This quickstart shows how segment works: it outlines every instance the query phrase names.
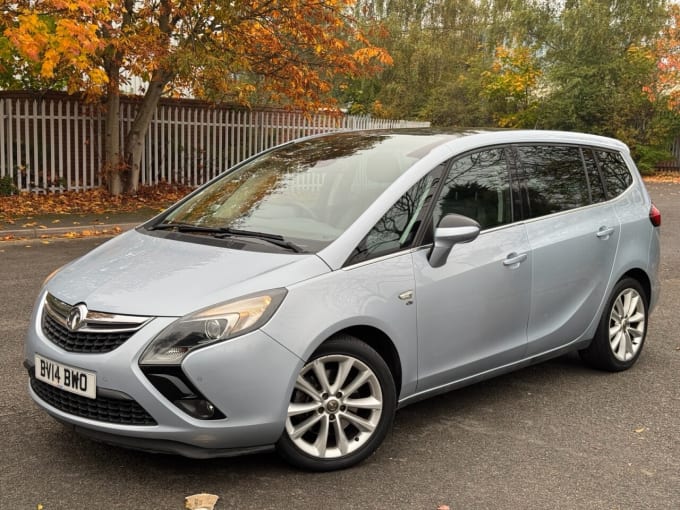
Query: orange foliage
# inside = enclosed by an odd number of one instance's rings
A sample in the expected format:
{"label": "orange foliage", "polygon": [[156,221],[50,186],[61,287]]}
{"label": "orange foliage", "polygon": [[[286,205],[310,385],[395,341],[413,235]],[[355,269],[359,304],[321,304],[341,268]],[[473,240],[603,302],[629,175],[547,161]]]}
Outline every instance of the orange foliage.
{"label": "orange foliage", "polygon": [[[0,220],[6,223],[12,224],[16,218],[28,218],[39,215],[70,214],[97,214],[121,212],[131,212],[143,209],[155,209],[160,211],[187,194],[191,189],[187,187],[182,187],[163,185],[152,187],[142,187],[136,196],[111,196],[104,190],[100,189],[77,192],[53,193],[45,194],[23,193],[19,195],[0,197]],[[34,221],[30,221],[17,226],[17,228],[45,228]],[[53,226],[58,226],[59,220],[52,220]]]}
{"label": "orange foliage", "polygon": [[503,92],[505,95],[523,97],[529,89],[535,86],[541,74],[540,70],[530,48],[525,47],[507,48],[500,45],[496,50],[492,70],[482,73],[486,80],[486,88],[488,92]]}
{"label": "orange foliage", "polygon": [[668,6],[668,21],[657,43],[654,56],[657,62],[657,75],[654,83],[644,88],[651,101],[663,101],[669,109],[680,112],[680,5],[673,3]]}
{"label": "orange foliage", "polygon": [[69,90],[74,91],[82,89],[102,90],[107,81],[107,75],[100,66],[94,65],[91,56],[102,51],[105,45],[98,32],[97,16],[109,8],[108,2],[104,0],[59,0],[41,1],[36,2],[16,1],[16,15],[4,33],[12,45],[18,50],[20,55],[30,61],[39,63],[39,73],[41,78],[52,79],[57,71],[61,77],[67,79]]}
{"label": "orange foliage", "polygon": [[531,48],[520,46],[512,48],[500,46],[495,49],[495,56],[491,69],[482,73],[483,83],[483,94],[490,98],[500,98],[504,103],[508,104],[508,99],[512,99],[513,109],[496,114],[496,119],[500,127],[517,127],[521,122],[522,117],[530,107],[532,93],[542,76],[542,72]]}
{"label": "orange foliage", "polygon": [[680,173],[676,172],[657,172],[653,175],[647,176],[643,176],[643,180],[648,183],[665,183],[680,184]]}
{"label": "orange foliage", "polygon": [[335,103],[329,94],[336,75],[353,77],[373,74],[392,62],[387,50],[373,45],[352,15],[353,0],[246,0],[235,2],[231,0],[186,0],[179,2],[168,0],[138,0],[134,2],[116,2],[112,0],[16,0],[15,14],[5,34],[23,58],[38,64],[41,78],[51,78],[58,74],[67,79],[70,90],[84,90],[95,97],[105,94],[108,82],[117,85],[118,73],[111,74],[112,66],[124,70],[123,76],[140,76],[161,81],[170,91],[191,88],[198,97],[247,103],[253,100],[285,99],[290,106],[307,110],[326,108]]}

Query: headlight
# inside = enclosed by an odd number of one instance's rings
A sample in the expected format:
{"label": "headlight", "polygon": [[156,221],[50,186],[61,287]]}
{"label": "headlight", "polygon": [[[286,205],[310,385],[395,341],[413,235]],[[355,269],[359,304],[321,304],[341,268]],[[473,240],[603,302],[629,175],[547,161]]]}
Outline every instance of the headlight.
{"label": "headlight", "polygon": [[141,365],[172,365],[179,364],[189,352],[198,348],[235,337],[257,329],[267,322],[281,303],[287,292],[284,288],[269,291],[231,301],[190,314],[174,322],[160,333],[145,350],[140,360]]}

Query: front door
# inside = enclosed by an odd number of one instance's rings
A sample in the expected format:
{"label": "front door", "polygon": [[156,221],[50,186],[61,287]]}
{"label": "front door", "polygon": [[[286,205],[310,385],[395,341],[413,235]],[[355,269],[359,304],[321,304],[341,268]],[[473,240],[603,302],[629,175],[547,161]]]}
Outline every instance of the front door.
{"label": "front door", "polygon": [[531,291],[531,257],[524,224],[519,224],[483,233],[471,243],[454,246],[446,264],[438,268],[432,268],[427,259],[427,250],[414,253],[419,350],[419,391],[439,387],[520,360],[526,351],[526,331]]}
{"label": "front door", "polygon": [[418,325],[419,361],[418,392],[433,389],[521,360],[526,352],[527,342],[526,330],[531,302],[532,261],[526,229],[524,223],[512,221],[519,216],[515,191],[511,188],[505,151],[502,147],[477,152],[458,158],[451,166],[433,212],[434,226],[445,214],[456,213],[471,217],[480,223],[482,231],[478,238],[468,244],[455,245],[443,267],[433,268],[428,261],[428,248],[413,253]]}

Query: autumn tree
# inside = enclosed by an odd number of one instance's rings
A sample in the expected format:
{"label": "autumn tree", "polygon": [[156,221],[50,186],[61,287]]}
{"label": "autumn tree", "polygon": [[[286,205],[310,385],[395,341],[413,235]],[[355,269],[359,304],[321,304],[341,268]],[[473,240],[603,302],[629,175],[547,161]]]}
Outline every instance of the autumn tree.
{"label": "autumn tree", "polygon": [[527,46],[510,47],[500,46],[495,50],[495,57],[490,69],[482,72],[482,94],[493,102],[492,109],[495,121],[502,127],[529,127],[536,123],[536,112],[538,108],[539,96],[537,92],[539,86],[542,73],[535,49]]}
{"label": "autumn tree", "polygon": [[629,145],[640,166],[650,169],[658,158],[658,148],[666,145],[668,132],[664,135],[657,129],[659,118],[657,105],[644,92],[646,86],[655,79],[655,62],[651,57],[667,17],[664,0],[571,0],[560,6],[553,4],[535,4],[535,10],[543,11],[542,24],[534,24],[533,33],[542,43],[542,67],[546,81],[546,87],[537,112],[537,127],[591,132],[621,139]]}
{"label": "autumn tree", "polygon": [[662,35],[657,39],[655,47],[649,53],[649,58],[654,60],[656,67],[654,78],[643,88],[650,100],[660,104],[667,110],[676,114],[680,115],[680,4],[671,4],[668,8],[668,17],[662,31]]}
{"label": "autumn tree", "polygon": [[479,89],[478,84],[467,80],[459,80],[460,73],[468,68],[470,59],[476,58],[487,16],[483,9],[490,2],[471,0],[363,0],[358,3],[362,16],[374,18],[382,23],[390,35],[384,44],[395,60],[395,65],[373,80],[364,80],[358,90],[350,89],[350,100],[367,103],[378,99],[387,111],[389,116],[401,118],[408,117],[429,120],[439,124],[477,123],[477,114],[468,108],[478,109],[466,99],[467,93],[477,94]]}
{"label": "autumn tree", "polygon": [[[90,98],[103,98],[106,105],[106,165],[109,187],[112,193],[135,192],[138,185],[144,138],[161,96],[173,90],[190,90],[197,96],[216,101],[235,101],[247,105],[253,98],[308,111],[332,105],[331,88],[338,74],[355,78],[373,73],[392,62],[385,50],[371,43],[352,15],[353,0],[120,0],[19,0],[3,13],[6,27],[4,34],[22,60],[38,67],[38,75],[44,79],[58,76],[66,82],[69,91],[84,91]],[[146,78],[149,84],[122,146],[118,138],[120,85],[132,75]]]}
{"label": "autumn tree", "polygon": [[658,76],[656,83],[656,93],[668,99],[668,108],[680,114],[680,5],[676,3],[669,5],[668,12],[668,18],[663,30],[663,35],[658,39],[655,55],[657,60]]}
{"label": "autumn tree", "polygon": [[476,126],[494,125],[500,94],[487,94],[484,90],[487,83],[483,73],[491,70],[495,60],[495,50],[511,41],[523,42],[514,21],[515,13],[522,10],[527,0],[359,0],[357,6],[362,16],[379,21],[388,33],[383,43],[394,59],[394,65],[384,70],[378,78],[363,80],[360,86],[349,87],[344,99],[366,103],[378,100],[390,117],[426,119],[438,125]]}

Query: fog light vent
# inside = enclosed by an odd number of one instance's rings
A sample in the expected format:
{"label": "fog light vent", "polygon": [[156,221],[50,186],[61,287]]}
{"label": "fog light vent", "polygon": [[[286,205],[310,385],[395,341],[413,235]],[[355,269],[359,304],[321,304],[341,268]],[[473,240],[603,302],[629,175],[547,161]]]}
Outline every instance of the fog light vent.
{"label": "fog light vent", "polygon": [[213,419],[215,415],[216,409],[209,401],[202,399],[196,399],[188,398],[174,401],[174,404],[188,414],[199,419]]}
{"label": "fog light vent", "polygon": [[202,395],[186,376],[178,366],[141,366],[142,370],[148,379],[159,392],[167,399],[184,412],[196,419],[209,420],[223,419],[227,417]]}

